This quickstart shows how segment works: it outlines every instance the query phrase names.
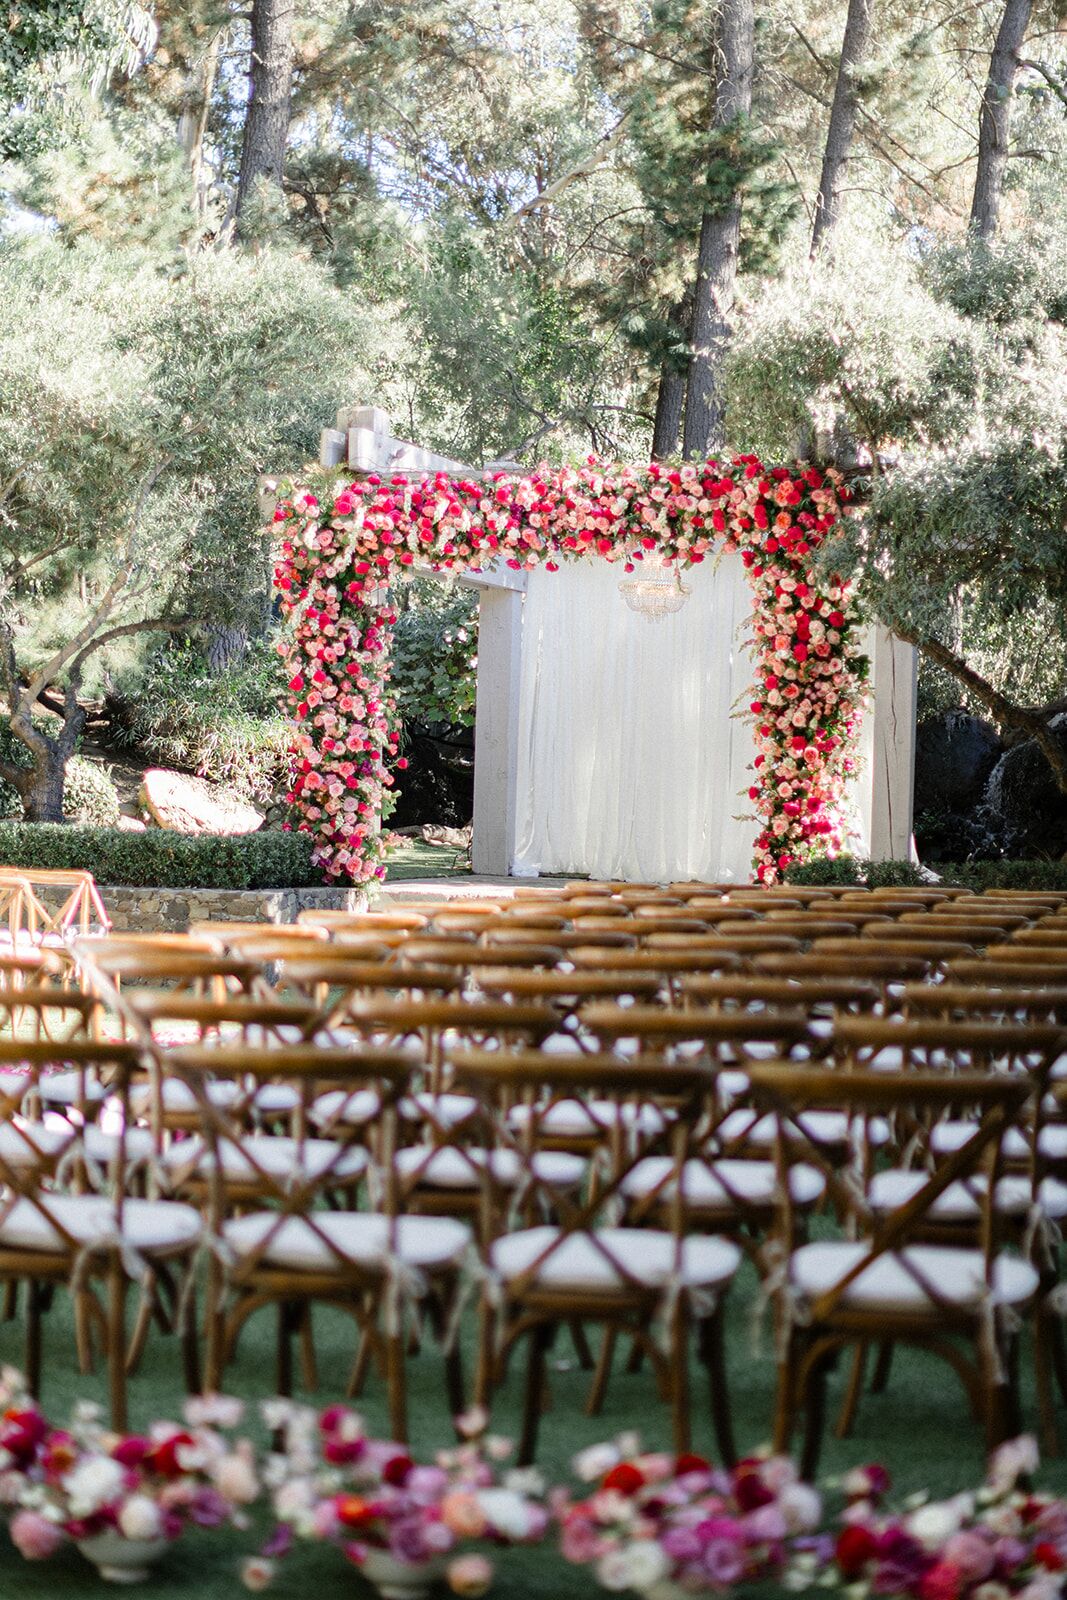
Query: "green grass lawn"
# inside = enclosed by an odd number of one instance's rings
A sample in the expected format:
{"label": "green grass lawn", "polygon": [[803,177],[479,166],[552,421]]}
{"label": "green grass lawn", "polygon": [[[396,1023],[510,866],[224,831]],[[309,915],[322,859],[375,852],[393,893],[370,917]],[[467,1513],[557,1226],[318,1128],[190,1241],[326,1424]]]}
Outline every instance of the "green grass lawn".
{"label": "green grass lawn", "polygon": [[389,852],[385,883],[425,878],[430,879],[445,878],[469,873],[469,864],[465,851],[446,846],[432,845],[420,840],[406,840],[404,844]]}
{"label": "green grass lawn", "polygon": [[[954,1375],[934,1358],[898,1350],[888,1392],[865,1396],[854,1437],[844,1442],[828,1436],[821,1467],[825,1475],[873,1458],[885,1461],[902,1493],[923,1487],[943,1492],[977,1484],[983,1466],[979,1441]],[[583,1445],[636,1427],[649,1447],[669,1445],[668,1420],[647,1369],[634,1376],[615,1370],[603,1416],[589,1419],[583,1411],[587,1383],[565,1333],[560,1336],[551,1377],[551,1407],[542,1422],[539,1464],[554,1478],[566,1477],[571,1456]],[[730,1383],[740,1448],[756,1447],[769,1437],[774,1375],[770,1329],[755,1343],[751,1315],[754,1281],[747,1269],[734,1288],[729,1341]],[[262,1520],[247,1534],[194,1532],[167,1555],[146,1591],[170,1600],[215,1600],[244,1593],[236,1574],[241,1556],[254,1551],[266,1525]],[[597,1592],[587,1572],[567,1566],[547,1548],[503,1553],[493,1593],[512,1600],[574,1600]],[[0,1597],[4,1600],[49,1600],[58,1593],[76,1600],[102,1591],[93,1570],[72,1550],[59,1561],[37,1566],[26,1564],[0,1535]],[[365,1600],[369,1589],[335,1549],[299,1546],[281,1567],[272,1592],[282,1600],[306,1600],[317,1592]],[[180,1366],[175,1341],[154,1332],[144,1367],[131,1381],[131,1422],[138,1427],[157,1417],[177,1416],[181,1400]],[[412,1441],[415,1452],[429,1452],[451,1438],[439,1357],[431,1343],[409,1365]],[[76,1378],[66,1301],[60,1300],[47,1321],[44,1405],[58,1422],[74,1395],[104,1398],[103,1374],[84,1381]],[[270,1395],[273,1375],[273,1316],[267,1311],[250,1323],[226,1388],[253,1401]],[[353,1352],[353,1323],[327,1308],[316,1313],[315,1327],[320,1376],[319,1402],[342,1397]],[[516,1424],[522,1365],[517,1363],[494,1409],[494,1431],[507,1432]],[[693,1447],[711,1452],[712,1441],[702,1372],[693,1372]],[[360,1406],[372,1431],[386,1431],[381,1382],[372,1377]],[[20,1361],[21,1329],[13,1322],[0,1325],[0,1361]],[[1043,1465],[1040,1482],[1067,1492],[1067,1464],[1063,1459]],[[832,1408],[840,1398],[843,1369],[831,1387]],[[1032,1417],[1032,1384],[1027,1382],[1028,1418]],[[1031,1349],[1027,1343],[1022,1364],[1028,1375]]]}

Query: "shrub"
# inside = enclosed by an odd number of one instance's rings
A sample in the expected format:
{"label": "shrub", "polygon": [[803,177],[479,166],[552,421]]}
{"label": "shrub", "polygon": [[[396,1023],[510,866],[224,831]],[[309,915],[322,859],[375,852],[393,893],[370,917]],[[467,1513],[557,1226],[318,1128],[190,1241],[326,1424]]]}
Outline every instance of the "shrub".
{"label": "shrub", "polygon": [[85,869],[102,885],[172,888],[261,889],[315,886],[324,880],[311,861],[312,841],[306,834],[268,830],[239,836],[190,835],[154,828],[141,833],[116,829],[0,821],[0,864],[14,868]]}
{"label": "shrub", "polygon": [[832,859],[824,857],[788,869],[785,875],[787,882],[799,885],[841,885],[875,887],[913,886],[932,881],[934,877],[947,886],[973,890],[979,893],[987,889],[1067,890],[1067,861],[998,859],[963,863],[933,863],[926,873],[909,861],[862,861],[846,854]]}
{"label": "shrub", "polygon": [[201,651],[187,640],[164,647],[155,654],[136,690],[111,699],[109,705],[117,736],[159,765],[193,770],[201,777],[228,784],[249,800],[265,802],[284,781],[293,731],[277,705],[280,682],[278,659],[267,641],[254,642],[243,662],[218,676],[211,673]]}
{"label": "shrub", "polygon": [[72,822],[95,827],[110,827],[117,824],[120,813],[118,792],[110,774],[110,770],[97,762],[75,755],[67,762],[64,792],[64,813]]}

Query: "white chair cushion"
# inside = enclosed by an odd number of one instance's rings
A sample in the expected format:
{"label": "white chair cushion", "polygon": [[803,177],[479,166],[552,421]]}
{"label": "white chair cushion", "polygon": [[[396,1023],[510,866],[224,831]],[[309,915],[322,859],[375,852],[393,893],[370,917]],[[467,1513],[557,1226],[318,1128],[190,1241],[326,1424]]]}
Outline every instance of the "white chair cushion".
{"label": "white chair cushion", "polygon": [[[776,1172],[773,1162],[727,1158],[709,1163],[691,1157],[683,1168],[683,1196],[688,1206],[731,1216],[746,1205],[767,1206],[774,1204],[776,1190]],[[675,1183],[668,1181],[675,1165],[669,1156],[643,1158],[628,1172],[621,1185],[622,1193],[633,1198],[640,1198],[657,1191],[665,1201],[673,1195]],[[817,1168],[800,1163],[790,1168],[790,1189],[796,1205],[814,1204],[825,1191],[825,1180]]]}
{"label": "white chair cushion", "polygon": [[[850,1139],[855,1142],[862,1138],[864,1122],[842,1111],[813,1109],[799,1114],[795,1120],[795,1128],[786,1122],[786,1134],[798,1139],[802,1131],[815,1142],[823,1144],[842,1144]],[[776,1135],[776,1118],[769,1113],[753,1121],[753,1112],[740,1109],[728,1114],[719,1126],[718,1133],[724,1143],[744,1137],[747,1142],[757,1146],[773,1145]],[[889,1125],[883,1118],[873,1117],[868,1120],[866,1127],[868,1143],[876,1147],[884,1145],[890,1137]]]}
{"label": "white chair cushion", "polygon": [[[521,1184],[527,1176],[527,1167],[517,1151],[509,1149],[490,1150],[475,1148],[412,1146],[397,1151],[394,1165],[401,1176],[409,1179],[418,1175],[419,1181],[436,1187],[471,1191],[479,1186],[479,1170],[488,1165],[494,1180],[502,1186],[512,1188]],[[532,1154],[529,1165],[539,1183],[556,1188],[574,1188],[583,1181],[587,1163],[579,1156],[565,1152],[540,1151]]]}
{"label": "white chair cushion", "polygon": [[[627,1282],[585,1232],[565,1236],[536,1272],[538,1287],[598,1293],[628,1287]],[[635,1228],[606,1228],[597,1232],[609,1252],[647,1289],[663,1289],[675,1278],[676,1240],[667,1232]],[[728,1283],[738,1268],[742,1252],[730,1241],[712,1236],[694,1235],[683,1240],[679,1277],[683,1286],[710,1288]],[[559,1228],[541,1226],[505,1235],[493,1244],[489,1255],[493,1269],[507,1282],[515,1280],[531,1267],[552,1242],[561,1237]]]}
{"label": "white chair cushion", "polygon": [[332,1090],[318,1097],[311,1108],[311,1119],[321,1126],[328,1126],[337,1123],[348,1126],[362,1127],[375,1121],[380,1115],[382,1108],[381,1096],[375,1091],[364,1089],[350,1092],[342,1090]]}
{"label": "white chair cushion", "polygon": [[[896,1254],[877,1257],[848,1287],[839,1304],[853,1309],[939,1313],[941,1304],[931,1299],[900,1258],[910,1261],[943,1300],[962,1310],[977,1310],[984,1299],[984,1267],[981,1251],[934,1245],[914,1245]],[[830,1290],[857,1264],[863,1261],[869,1249],[864,1242],[830,1241],[804,1245],[790,1257],[790,1276],[794,1287],[811,1298]],[[1027,1261],[1001,1254],[993,1262],[993,1302],[1012,1306],[1025,1302],[1038,1290],[1038,1273]]]}
{"label": "white chair cushion", "polygon": [[[874,1174],[869,1185],[868,1200],[873,1211],[880,1215],[906,1204],[928,1180],[929,1175],[920,1171],[890,1169]],[[927,1214],[937,1221],[972,1221],[980,1216],[982,1198],[987,1190],[984,1174],[975,1174],[966,1185],[961,1180],[950,1184],[935,1201]],[[1026,1217],[1031,1207],[1031,1186],[1028,1178],[1021,1174],[1010,1174],[998,1179],[995,1201],[997,1211],[1005,1215]],[[1057,1219],[1067,1216],[1067,1183],[1047,1177],[1038,1185],[1037,1202],[1046,1216]]]}
{"label": "white chair cushion", "polygon": [[[116,1155],[121,1137],[117,1132],[106,1131],[97,1124],[91,1124],[83,1129],[78,1141],[89,1158],[99,1164],[106,1164]],[[151,1159],[155,1151],[155,1141],[151,1132],[143,1128],[127,1128],[124,1138],[124,1153],[127,1162],[138,1162]]]}
{"label": "white chair cushion", "polygon": [[55,1158],[72,1142],[72,1131],[69,1126],[65,1131],[20,1118],[18,1126],[8,1121],[0,1125],[0,1159],[15,1170],[36,1167]]}
{"label": "white chair cushion", "polygon": [[[369,1269],[384,1269],[389,1253],[390,1219],[378,1213],[325,1211],[315,1213],[315,1224],[342,1255],[336,1254],[302,1217],[287,1217],[280,1224],[277,1212],[254,1212],[226,1223],[224,1230],[226,1241],[238,1255],[251,1255],[264,1240],[269,1240],[262,1260],[267,1265],[301,1271],[343,1271],[347,1261]],[[428,1270],[456,1265],[472,1240],[471,1229],[458,1220],[450,1217],[401,1216],[396,1222],[396,1255],[406,1266]]]}
{"label": "white chair cushion", "polygon": [[[615,1125],[616,1119],[626,1128],[644,1135],[652,1135],[662,1131],[667,1123],[665,1112],[647,1103],[619,1102],[594,1100],[584,1103],[575,1099],[562,1099],[553,1104],[538,1118],[537,1131],[542,1136],[570,1138],[591,1138],[605,1132]],[[528,1127],[531,1119],[531,1107],[518,1104],[508,1114],[509,1127],[520,1131]]]}
{"label": "white chair cushion", "polygon": [[[165,1078],[161,1086],[160,1099],[164,1113],[195,1115],[201,1103],[196,1093],[184,1080],[177,1078]],[[211,1104],[224,1109],[233,1105],[244,1092],[241,1086],[230,1080],[206,1081],[202,1087]],[[139,1084],[132,1088],[130,1095],[130,1111],[139,1116],[149,1116],[152,1106],[152,1087],[148,1084]]]}
{"label": "white chair cushion", "polygon": [[[84,1092],[84,1099],[87,1104],[97,1104],[105,1098],[108,1091],[90,1074],[85,1074],[83,1087],[83,1077],[80,1071],[70,1070],[51,1073],[41,1073],[38,1084],[38,1092],[42,1101],[58,1105],[75,1106],[80,1102]],[[24,1081],[24,1091],[32,1088],[32,1082],[28,1076]]]}
{"label": "white chair cushion", "polygon": [[730,1068],[719,1073],[716,1079],[716,1085],[722,1104],[726,1106],[747,1094],[750,1087],[750,1080],[747,1073],[739,1069]]}
{"label": "white chair cushion", "polygon": [[427,1120],[446,1130],[454,1129],[475,1115],[479,1107],[478,1100],[469,1095],[446,1092],[435,1094],[424,1090],[401,1100],[399,1107],[400,1115],[411,1122]]}
{"label": "white chair cushion", "polygon": [[[239,1143],[226,1139],[219,1141],[223,1175],[231,1181],[261,1182],[261,1174],[269,1179],[284,1180],[290,1177],[299,1182],[317,1181],[327,1175],[333,1180],[344,1181],[360,1176],[366,1169],[368,1158],[363,1147],[340,1145],[334,1141],[316,1138],[305,1139],[302,1143],[291,1137],[255,1134],[244,1137]],[[215,1166],[215,1153],[197,1136],[172,1143],[163,1158],[164,1167],[173,1175],[211,1172]]]}
{"label": "white chair cushion", "polygon": [[[61,1253],[66,1247],[62,1234],[53,1225],[49,1216],[80,1245],[107,1244],[115,1239],[116,1221],[114,1204],[102,1195],[64,1196],[51,1194],[42,1197],[47,1214],[26,1198],[17,1201],[0,1225],[0,1247]],[[149,1254],[196,1243],[201,1233],[201,1216],[193,1207],[170,1201],[127,1199],[123,1202],[122,1239],[136,1251]]]}

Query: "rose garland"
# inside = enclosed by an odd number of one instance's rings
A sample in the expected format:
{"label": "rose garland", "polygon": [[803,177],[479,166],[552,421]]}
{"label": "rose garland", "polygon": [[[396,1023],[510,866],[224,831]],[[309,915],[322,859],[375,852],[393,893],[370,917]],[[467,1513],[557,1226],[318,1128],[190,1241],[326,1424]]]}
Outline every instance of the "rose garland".
{"label": "rose garland", "polygon": [[606,467],[592,458],[582,467],[541,468],[524,478],[498,474],[474,482],[438,474],[416,483],[374,476],[343,486],[327,504],[306,487],[289,487],[274,512],[281,547],[274,577],[288,627],[282,647],[295,732],[290,803],[298,829],[316,836],[315,857],[328,879],[358,882],[385,875],[380,808],[397,750],[398,723],[387,689],[393,612],[389,584],[417,563],[441,571],[476,570],[499,558],[516,570],[596,554],[631,571],[650,554],[679,568],[700,563],[719,550],[739,550],[753,591],[752,628],[756,675],[750,710],[756,733],[755,779],[748,792],[760,828],[753,848],[756,878],[771,883],[793,862],[838,850],[843,842],[842,799],[855,766],[854,737],[869,664],[856,643],[860,617],[846,582],[816,572],[814,555],[830,534],[849,495],[834,475],[808,466],[767,468],[753,455],[729,463]]}

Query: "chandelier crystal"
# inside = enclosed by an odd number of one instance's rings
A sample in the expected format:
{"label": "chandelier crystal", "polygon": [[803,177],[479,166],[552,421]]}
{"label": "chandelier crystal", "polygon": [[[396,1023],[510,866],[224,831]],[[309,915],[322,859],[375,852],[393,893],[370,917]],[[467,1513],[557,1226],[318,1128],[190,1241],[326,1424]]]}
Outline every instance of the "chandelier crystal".
{"label": "chandelier crystal", "polygon": [[626,578],[618,584],[619,592],[630,609],[654,623],[680,611],[690,597],[691,589],[682,584],[677,565],[665,564],[657,552],[643,558],[640,572]]}

